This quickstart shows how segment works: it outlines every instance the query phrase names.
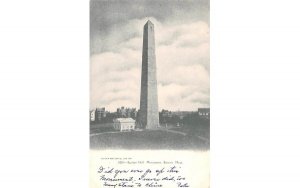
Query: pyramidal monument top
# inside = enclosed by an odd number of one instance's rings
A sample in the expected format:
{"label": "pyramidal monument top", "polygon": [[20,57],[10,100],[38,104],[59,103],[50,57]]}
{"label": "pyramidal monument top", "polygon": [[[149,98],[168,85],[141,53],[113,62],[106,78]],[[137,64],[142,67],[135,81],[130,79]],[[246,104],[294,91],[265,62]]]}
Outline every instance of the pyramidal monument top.
{"label": "pyramidal monument top", "polygon": [[145,25],[145,26],[148,25],[155,25],[149,20],[148,20]]}

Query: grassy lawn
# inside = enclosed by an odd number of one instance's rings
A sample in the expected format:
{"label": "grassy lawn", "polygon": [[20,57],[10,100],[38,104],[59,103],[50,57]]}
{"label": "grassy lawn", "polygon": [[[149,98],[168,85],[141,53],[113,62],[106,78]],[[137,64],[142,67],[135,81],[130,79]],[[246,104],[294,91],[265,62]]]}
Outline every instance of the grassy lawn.
{"label": "grassy lawn", "polygon": [[113,133],[106,133],[95,135],[90,137],[90,148],[93,149],[165,149],[177,150],[179,149],[188,150],[190,149],[205,150],[209,149],[209,143],[204,142],[196,136],[191,135],[185,136],[174,133],[170,133],[162,130],[146,130],[144,131],[123,132]]}
{"label": "grassy lawn", "polygon": [[209,127],[202,127],[198,126],[192,127],[182,126],[184,127],[175,127],[170,129],[173,130],[186,133],[191,136],[200,136],[209,140],[210,138],[210,131]]}
{"label": "grassy lawn", "polygon": [[113,127],[113,123],[106,123],[102,124],[96,124],[90,125],[90,134],[98,133],[109,132],[116,132],[116,131]]}

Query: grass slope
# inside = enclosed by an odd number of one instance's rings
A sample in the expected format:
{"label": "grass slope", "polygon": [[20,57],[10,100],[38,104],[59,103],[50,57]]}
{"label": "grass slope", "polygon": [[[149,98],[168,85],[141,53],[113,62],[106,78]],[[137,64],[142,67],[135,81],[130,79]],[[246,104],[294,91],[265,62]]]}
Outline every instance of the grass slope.
{"label": "grass slope", "polygon": [[209,143],[204,142],[196,136],[190,135],[185,136],[180,134],[172,133],[161,130],[147,130],[143,131],[124,132],[112,133],[104,133],[97,135],[90,135],[90,148],[93,149],[167,149],[176,150],[181,149],[186,150],[190,149],[205,150],[209,149]]}

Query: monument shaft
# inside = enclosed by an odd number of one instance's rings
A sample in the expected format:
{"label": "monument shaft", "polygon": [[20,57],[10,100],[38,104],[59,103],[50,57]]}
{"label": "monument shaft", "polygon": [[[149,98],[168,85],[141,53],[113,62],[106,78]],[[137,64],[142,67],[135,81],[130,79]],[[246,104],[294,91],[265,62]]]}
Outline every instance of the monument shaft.
{"label": "monument shaft", "polygon": [[143,42],[142,63],[141,88],[140,105],[140,109],[139,122],[141,127],[148,129],[153,129],[159,126],[159,121],[158,103],[157,90],[157,85],[156,66],[155,45],[154,24],[149,21],[144,25]]}

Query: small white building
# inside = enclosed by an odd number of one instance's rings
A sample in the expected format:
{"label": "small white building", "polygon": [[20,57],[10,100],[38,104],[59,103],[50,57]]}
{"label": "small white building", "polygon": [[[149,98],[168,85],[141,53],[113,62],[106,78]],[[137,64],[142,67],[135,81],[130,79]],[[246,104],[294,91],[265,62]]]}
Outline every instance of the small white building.
{"label": "small white building", "polygon": [[135,120],[131,118],[116,118],[115,120],[114,118],[114,123],[113,125],[115,130],[126,131],[134,130],[135,128]]}

